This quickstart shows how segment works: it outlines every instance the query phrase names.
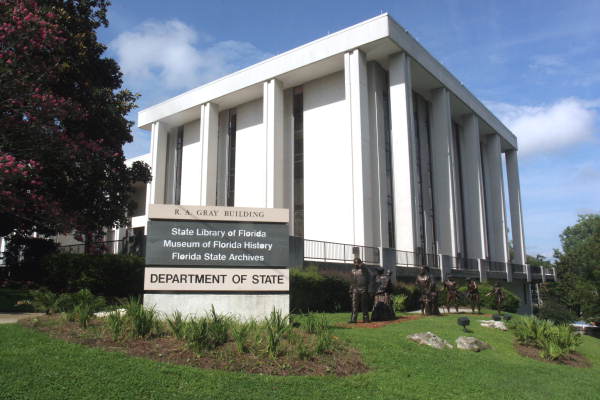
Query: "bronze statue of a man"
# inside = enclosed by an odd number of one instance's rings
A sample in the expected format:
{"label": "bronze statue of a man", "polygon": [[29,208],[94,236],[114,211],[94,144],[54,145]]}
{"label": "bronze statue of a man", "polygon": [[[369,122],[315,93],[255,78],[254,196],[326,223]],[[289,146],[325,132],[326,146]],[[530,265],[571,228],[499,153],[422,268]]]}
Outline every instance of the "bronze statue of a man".
{"label": "bronze statue of a man", "polygon": [[485,295],[488,296],[493,296],[497,312],[500,314],[501,312],[502,303],[503,303],[505,299],[505,295],[502,288],[498,282],[496,282],[490,292]]}
{"label": "bronze statue of a man", "polygon": [[426,266],[422,266],[416,280],[416,285],[419,289],[421,294],[420,301],[422,314],[427,315],[439,315],[439,308],[437,302],[437,289],[435,283],[429,273],[429,268]]}
{"label": "bronze statue of a man", "polygon": [[473,313],[475,313],[475,308],[477,308],[477,313],[481,313],[480,295],[477,282],[473,279],[469,279],[467,287],[467,297],[469,300]]}
{"label": "bronze statue of a man", "polygon": [[350,291],[352,302],[352,313],[349,323],[356,323],[359,310],[362,312],[362,323],[369,322],[369,301],[370,303],[369,292],[370,275],[367,268],[360,258],[354,258],[354,266],[352,273]]}
{"label": "bronze statue of a man", "polygon": [[457,314],[459,310],[458,303],[458,284],[453,277],[448,277],[443,283],[446,294],[446,308],[448,313],[450,313],[450,306],[454,306]]}

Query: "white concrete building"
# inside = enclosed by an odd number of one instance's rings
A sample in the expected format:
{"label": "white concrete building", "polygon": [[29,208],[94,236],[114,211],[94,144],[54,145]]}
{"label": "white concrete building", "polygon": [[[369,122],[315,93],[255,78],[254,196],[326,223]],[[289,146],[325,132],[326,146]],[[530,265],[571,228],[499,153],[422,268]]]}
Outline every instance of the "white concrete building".
{"label": "white concrete building", "polygon": [[[290,212],[290,236],[304,238],[304,258],[325,261],[350,261],[353,245],[368,262],[397,267],[398,274],[411,274],[415,266],[427,264],[442,276],[450,274],[507,280],[526,297],[525,282],[546,277],[545,271],[529,271],[526,264],[519,180],[517,138],[470,92],[387,13],[329,35],[199,87],[139,112],[138,127],[152,132],[150,159],[153,177],[146,192],[146,203],[288,208]],[[145,226],[145,215],[134,216],[135,227]],[[512,234],[513,252],[509,251],[508,231]],[[504,187],[504,169],[509,183]]]}

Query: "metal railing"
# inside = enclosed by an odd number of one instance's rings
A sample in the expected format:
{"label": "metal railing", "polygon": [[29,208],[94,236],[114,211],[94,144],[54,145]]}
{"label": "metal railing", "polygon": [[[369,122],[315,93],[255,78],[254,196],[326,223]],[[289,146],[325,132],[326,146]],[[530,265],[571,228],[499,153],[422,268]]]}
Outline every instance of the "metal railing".
{"label": "metal railing", "polygon": [[63,253],[80,254],[93,254],[97,255],[112,254],[134,255],[143,256],[145,251],[145,236],[143,237],[138,237],[134,239],[130,238],[124,238],[120,240],[104,241],[101,242],[87,243],[59,246],[58,251]]}
{"label": "metal railing", "polygon": [[539,266],[531,266],[531,274],[542,274],[542,268]]}
{"label": "metal railing", "polygon": [[351,263],[357,255],[364,262],[368,264],[380,264],[380,253],[379,248],[367,246],[357,246],[349,244],[304,239],[304,259],[328,262],[334,262]]}
{"label": "metal railing", "polygon": [[493,272],[506,272],[506,263],[497,261],[488,261],[488,271]]}
{"label": "metal railing", "polygon": [[510,264],[512,272],[513,273],[519,273],[523,274],[527,271],[525,271],[525,266],[521,264],[510,263],[512,264]]}

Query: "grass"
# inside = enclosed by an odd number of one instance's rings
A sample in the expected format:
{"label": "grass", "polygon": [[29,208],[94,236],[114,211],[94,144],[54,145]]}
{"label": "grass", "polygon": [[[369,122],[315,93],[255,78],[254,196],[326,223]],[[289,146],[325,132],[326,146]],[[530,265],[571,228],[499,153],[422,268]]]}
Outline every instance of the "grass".
{"label": "grass", "polygon": [[[243,399],[281,398],[368,399],[539,399],[562,398],[595,399],[600,388],[600,342],[587,336],[578,350],[591,360],[593,367],[583,369],[541,362],[519,356],[513,348],[512,333],[481,327],[473,317],[469,334],[490,343],[494,347],[479,354],[457,350],[436,350],[414,344],[404,338],[410,333],[432,331],[452,343],[464,333],[456,322],[457,315],[446,317],[433,317],[371,329],[358,327],[351,329],[333,327],[332,334],[346,339],[362,352],[371,369],[367,374],[342,378],[332,377],[272,376],[200,369],[155,362],[59,341],[17,325],[0,325],[0,357],[2,367],[0,371],[0,398],[15,399],[45,399],[50,398],[73,399],[192,399],[196,398]],[[330,323],[347,322],[348,314],[327,314]]]}

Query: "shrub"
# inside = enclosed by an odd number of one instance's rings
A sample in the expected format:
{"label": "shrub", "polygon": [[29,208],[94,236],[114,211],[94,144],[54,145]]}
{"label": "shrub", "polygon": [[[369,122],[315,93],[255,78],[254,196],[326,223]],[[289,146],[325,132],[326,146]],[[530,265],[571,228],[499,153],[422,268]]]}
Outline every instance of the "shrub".
{"label": "shrub", "polygon": [[546,300],[542,305],[537,311],[537,315],[539,318],[546,319],[550,320],[556,323],[565,323],[574,321],[576,319],[576,315],[568,308],[562,304],[555,300]]}
{"label": "shrub", "polygon": [[269,318],[266,319],[264,324],[267,336],[266,339],[267,343],[266,348],[267,352],[270,356],[275,357],[279,354],[279,348],[281,341],[290,328],[287,317],[284,316],[280,310],[276,309],[271,311]]}
{"label": "shrub", "polygon": [[125,327],[125,318],[122,313],[118,310],[114,310],[107,315],[106,321],[106,325],[111,333],[113,340],[118,340],[124,335]]}
{"label": "shrub", "polygon": [[249,350],[248,341],[251,331],[253,325],[249,323],[245,322],[238,322],[232,324],[232,328],[231,333],[234,341],[239,352],[243,353],[247,353]]}
{"label": "shrub", "polygon": [[291,309],[295,312],[305,313],[310,311],[325,312],[338,312],[351,310],[351,301],[349,293],[349,282],[337,277],[325,276],[317,271],[317,267],[312,266],[305,269],[290,268],[290,295]]}
{"label": "shrub", "polygon": [[323,315],[312,313],[306,315],[304,322],[304,329],[307,333],[312,334],[317,334],[320,332],[325,331],[329,329],[327,318]]}
{"label": "shrub", "polygon": [[43,312],[49,314],[56,312],[56,303],[58,296],[46,288],[41,288],[38,290],[34,290],[30,292],[31,300],[31,304],[35,310],[39,312]]}
{"label": "shrub", "polygon": [[407,295],[400,294],[393,296],[393,304],[394,312],[398,313],[406,311],[406,306],[405,304],[408,297]]}
{"label": "shrub", "polygon": [[194,317],[189,319],[185,326],[184,337],[191,349],[198,352],[205,350],[211,350],[226,343],[228,339],[228,331],[231,324],[230,320],[226,316],[218,315],[212,306],[210,313],[205,317]]}
{"label": "shrub", "polygon": [[160,334],[160,322],[156,311],[154,307],[150,308],[144,307],[139,298],[135,298],[131,297],[124,305],[127,319],[130,325],[132,337],[146,337]]}
{"label": "shrub", "polygon": [[582,340],[581,336],[575,332],[569,325],[562,324],[556,325],[551,321],[538,318],[534,316],[528,316],[513,319],[509,324],[518,342],[524,345],[534,346],[540,349],[540,356],[546,359],[554,360],[567,355],[572,352],[581,344]]}
{"label": "shrub", "polygon": [[181,311],[175,311],[171,317],[167,317],[166,320],[170,330],[177,339],[184,339],[184,330],[186,321],[183,317]]}
{"label": "shrub", "polygon": [[213,349],[212,344],[209,338],[208,321],[204,318],[193,317],[188,319],[185,325],[184,336],[189,347],[196,352],[200,352],[206,349]]}
{"label": "shrub", "polygon": [[49,239],[17,236],[7,238],[7,243],[6,250],[4,254],[6,264],[12,280],[21,281],[31,281],[39,284],[43,284],[43,279],[45,276],[45,272],[41,266],[41,261],[45,256],[55,253],[58,248],[58,244]]}
{"label": "shrub", "polygon": [[321,354],[332,351],[333,339],[331,333],[327,330],[322,330],[317,333],[317,340],[315,348],[316,353]]}
{"label": "shrub", "polygon": [[41,282],[54,292],[73,292],[83,289],[88,289],[94,293],[107,297],[126,297],[140,295],[143,290],[143,275],[145,266],[143,257],[123,255],[93,255],[60,253],[48,256],[42,259],[41,263],[44,278]]}

